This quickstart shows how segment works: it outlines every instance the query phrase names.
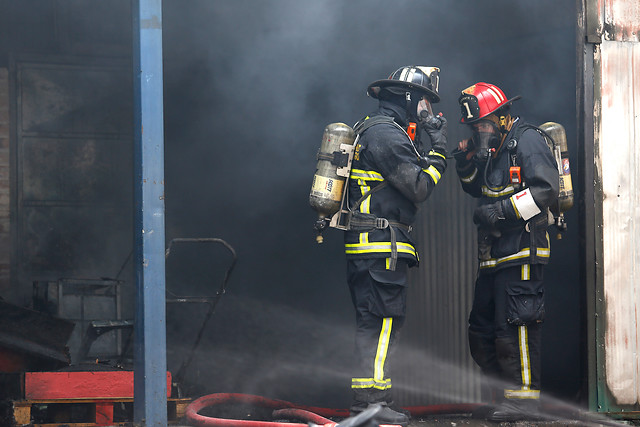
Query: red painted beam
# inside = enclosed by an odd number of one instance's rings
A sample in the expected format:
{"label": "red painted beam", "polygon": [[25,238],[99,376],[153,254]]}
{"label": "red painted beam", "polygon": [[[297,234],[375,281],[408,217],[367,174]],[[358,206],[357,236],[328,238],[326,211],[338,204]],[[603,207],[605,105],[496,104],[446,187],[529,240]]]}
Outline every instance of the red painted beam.
{"label": "red painted beam", "polygon": [[[134,398],[134,375],[133,371],[81,371],[77,372],[25,372],[25,399],[29,400],[46,399],[83,399],[114,398]],[[170,397],[171,389],[171,373],[167,371],[167,397]]]}

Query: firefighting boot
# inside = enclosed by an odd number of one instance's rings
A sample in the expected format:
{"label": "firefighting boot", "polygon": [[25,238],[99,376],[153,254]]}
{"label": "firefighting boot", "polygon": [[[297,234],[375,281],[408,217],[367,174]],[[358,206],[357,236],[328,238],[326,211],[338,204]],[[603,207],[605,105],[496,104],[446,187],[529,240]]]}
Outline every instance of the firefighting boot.
{"label": "firefighting boot", "polygon": [[391,394],[388,390],[364,389],[354,389],[354,401],[350,408],[350,415],[354,416],[366,410],[374,405],[380,405],[381,409],[375,414],[375,420],[382,424],[387,424],[403,426],[407,426],[410,419],[408,415],[391,408],[392,398]]}
{"label": "firefighting boot", "polygon": [[381,405],[382,407],[375,415],[375,421],[380,424],[395,425],[404,427],[408,426],[410,420],[408,416],[392,409],[384,402],[380,402],[378,403],[372,403],[368,404],[364,403],[354,403],[350,408],[350,415],[355,416],[374,405]]}
{"label": "firefighting boot", "polygon": [[487,414],[486,418],[488,421],[499,422],[512,422],[524,420],[528,420],[531,421],[541,419],[539,399],[505,399],[503,402]]}

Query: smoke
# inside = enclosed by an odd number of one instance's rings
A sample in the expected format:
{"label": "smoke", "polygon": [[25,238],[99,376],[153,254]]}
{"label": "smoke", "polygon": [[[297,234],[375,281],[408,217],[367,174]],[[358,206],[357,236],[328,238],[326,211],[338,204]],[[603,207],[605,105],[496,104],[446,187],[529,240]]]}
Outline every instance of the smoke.
{"label": "smoke", "polygon": [[[449,117],[451,149],[464,132],[457,124],[459,91],[477,81],[488,81],[502,87],[509,96],[522,95],[517,112],[530,115],[533,123],[554,119],[573,129],[575,96],[574,45],[575,5],[553,0],[486,2],[387,1],[293,0],[252,1],[168,0],[164,2],[166,213],[167,237],[219,237],[230,243],[238,253],[238,264],[197,355],[201,364],[196,379],[206,392],[225,391],[250,392],[299,401],[298,396],[316,404],[326,402],[347,405],[348,366],[352,342],[353,316],[346,284],[342,234],[329,229],[323,245],[316,245],[312,226],[316,214],[308,207],[308,194],[324,125],[338,121],[352,124],[377,106],[366,94],[367,85],[406,64],[440,66],[442,102],[434,108]],[[184,267],[168,266],[168,275],[196,283],[211,283],[210,272]],[[169,319],[170,341],[185,329],[174,323],[196,323],[186,318]],[[224,262],[212,266],[210,255],[191,255],[191,262],[224,270]],[[218,384],[208,391],[207,384]]]}

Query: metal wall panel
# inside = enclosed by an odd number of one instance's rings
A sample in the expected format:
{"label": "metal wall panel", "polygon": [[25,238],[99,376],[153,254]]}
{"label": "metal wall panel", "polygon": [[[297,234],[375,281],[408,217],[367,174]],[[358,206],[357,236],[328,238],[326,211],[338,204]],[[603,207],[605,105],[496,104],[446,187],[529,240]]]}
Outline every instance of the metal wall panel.
{"label": "metal wall panel", "polygon": [[433,193],[422,207],[415,225],[414,236],[418,244],[421,260],[420,267],[411,270],[407,320],[399,346],[399,372],[393,376],[398,401],[405,405],[418,405],[480,401],[479,371],[470,357],[467,341],[467,320],[471,307],[477,266],[476,253],[476,231],[472,219],[472,212],[477,202],[462,191],[452,163]]}
{"label": "metal wall panel", "polygon": [[640,43],[632,42],[603,41],[600,48],[601,96],[601,118],[598,137],[596,168],[600,170],[603,193],[602,209],[603,221],[603,286],[605,301],[603,308],[605,312],[604,349],[606,384],[618,405],[634,405],[639,399],[640,343],[638,339],[637,311],[640,307],[640,269],[640,241],[636,238],[640,230],[640,138],[640,51]]}

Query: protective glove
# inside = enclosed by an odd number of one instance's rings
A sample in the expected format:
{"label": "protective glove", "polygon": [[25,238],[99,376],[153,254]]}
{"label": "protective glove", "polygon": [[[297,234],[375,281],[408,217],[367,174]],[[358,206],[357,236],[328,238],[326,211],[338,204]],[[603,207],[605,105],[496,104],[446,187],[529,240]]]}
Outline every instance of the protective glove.
{"label": "protective glove", "polygon": [[473,222],[478,225],[483,225],[493,227],[498,221],[506,219],[515,219],[518,217],[510,199],[506,199],[493,203],[480,206],[474,210],[473,218]]}
{"label": "protective glove", "polygon": [[475,154],[475,147],[471,139],[460,142],[458,147],[452,151],[452,155],[456,161],[457,167],[459,169],[465,169],[472,161],[473,154]]}
{"label": "protective glove", "polygon": [[421,111],[420,116],[419,123],[422,129],[427,133],[431,140],[431,144],[432,150],[446,157],[447,141],[447,120],[441,115],[431,117],[427,111]]}
{"label": "protective glove", "polygon": [[446,170],[447,164],[445,157],[440,155],[428,155],[426,156],[422,156],[419,160],[419,164],[422,169],[428,169],[430,166],[434,166],[441,174]]}
{"label": "protective glove", "polygon": [[467,157],[469,153],[468,151],[463,151],[457,148],[452,152],[452,155],[458,164],[466,164],[470,162],[471,161]]}

